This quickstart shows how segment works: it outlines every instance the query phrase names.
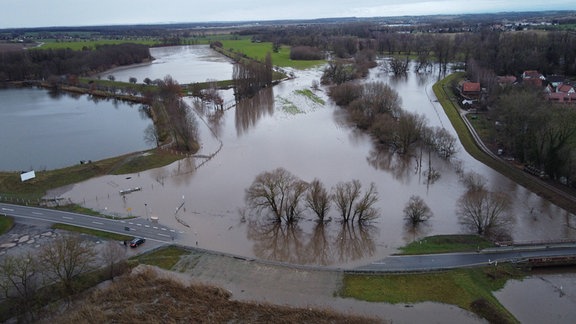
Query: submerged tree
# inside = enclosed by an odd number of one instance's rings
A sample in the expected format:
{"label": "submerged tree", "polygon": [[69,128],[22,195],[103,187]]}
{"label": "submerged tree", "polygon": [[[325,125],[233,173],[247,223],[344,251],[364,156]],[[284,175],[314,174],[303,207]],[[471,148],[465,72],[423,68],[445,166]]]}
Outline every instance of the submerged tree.
{"label": "submerged tree", "polygon": [[307,192],[305,198],[306,205],[315,213],[319,221],[323,222],[325,217],[327,213],[330,208],[330,197],[327,191],[322,183],[319,179],[314,179],[310,184]]}
{"label": "submerged tree", "polygon": [[354,180],[352,181],[338,183],[334,189],[333,198],[336,207],[339,212],[343,222],[353,221],[356,220],[360,223],[375,219],[378,215],[377,211],[373,206],[378,200],[376,187],[374,183],[371,183],[369,188],[363,195],[362,190],[362,186],[359,180]]}
{"label": "submerged tree", "polygon": [[307,184],[283,168],[277,168],[277,169],[259,174],[248,189],[246,189],[246,200],[249,206],[260,212],[266,212],[270,213],[275,221],[291,223],[296,221],[299,217],[302,211],[300,201],[306,192]]}
{"label": "submerged tree", "polygon": [[415,227],[422,223],[427,221],[434,215],[430,209],[421,197],[414,195],[412,195],[403,210],[404,214],[404,219],[411,227]]}
{"label": "submerged tree", "polygon": [[477,190],[469,190],[460,198],[457,204],[457,213],[460,222],[463,226],[476,234],[494,238],[498,238],[507,235],[507,231],[511,221],[510,215],[508,215],[508,211],[510,204],[509,198],[505,193],[499,192],[493,192],[483,189]]}

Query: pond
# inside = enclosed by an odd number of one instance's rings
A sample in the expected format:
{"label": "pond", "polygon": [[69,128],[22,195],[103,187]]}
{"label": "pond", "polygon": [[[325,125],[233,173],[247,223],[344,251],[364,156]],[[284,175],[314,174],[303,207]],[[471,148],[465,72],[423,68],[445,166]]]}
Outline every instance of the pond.
{"label": "pond", "polygon": [[144,139],[144,129],[153,122],[139,111],[139,106],[111,100],[99,100],[86,95],[79,96],[62,93],[53,95],[45,89],[25,88],[0,90],[0,127],[2,136],[0,136],[0,151],[2,155],[0,162],[0,170],[10,171],[54,169],[77,164],[82,160],[98,160],[149,148]]}
{"label": "pond", "polygon": [[[514,222],[512,238],[523,241],[568,238],[576,238],[572,215],[540,198],[472,158],[461,148],[454,159],[446,161],[432,157],[431,165],[441,174],[435,182],[429,182],[423,172],[417,169],[414,157],[405,158],[376,150],[371,138],[346,124],[346,113],[330,101],[324,88],[313,90],[312,83],[321,77],[321,68],[294,72],[297,77],[265,91],[227,111],[218,112],[205,107],[196,110],[199,121],[202,145],[199,158],[187,158],[166,167],[127,176],[108,176],[94,179],[51,193],[93,209],[115,215],[157,216],[161,223],[178,229],[180,242],[212,250],[250,257],[305,264],[352,267],[380,259],[397,251],[398,247],[426,235],[462,233],[455,213],[456,202],[466,189],[460,180],[461,173],[473,171],[487,178],[489,190],[507,192],[514,201],[512,212]],[[341,225],[335,208],[331,208],[328,224],[318,224],[310,213],[294,226],[278,226],[265,221],[245,208],[245,191],[260,172],[273,170],[280,167],[308,182],[318,177],[328,189],[343,181],[359,180],[365,189],[374,181],[378,190],[380,218],[368,226]],[[398,91],[403,101],[403,109],[425,115],[430,125],[443,127],[453,134],[454,130],[433,95],[431,85],[440,77],[437,69],[427,74],[418,74],[412,71],[404,78],[393,78],[377,67],[371,73],[368,79],[385,81]],[[404,227],[403,209],[412,194],[422,197],[434,214],[428,225],[413,231]],[[122,197],[117,193],[121,188],[142,187],[141,191]],[[312,90],[324,102],[315,101],[302,94],[301,90]],[[191,106],[198,105],[192,98],[185,100]],[[226,102],[231,98],[231,93],[224,93]],[[214,155],[209,161],[203,157]]]}

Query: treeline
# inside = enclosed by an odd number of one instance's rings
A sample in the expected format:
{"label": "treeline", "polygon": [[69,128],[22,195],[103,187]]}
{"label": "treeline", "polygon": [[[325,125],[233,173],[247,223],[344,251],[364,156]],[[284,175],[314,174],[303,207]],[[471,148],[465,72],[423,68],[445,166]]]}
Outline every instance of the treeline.
{"label": "treeline", "polygon": [[81,76],[103,71],[116,66],[120,66],[141,63],[152,59],[147,46],[143,45],[126,43],[117,45],[105,45],[97,46],[95,50],[91,51],[74,51],[70,49],[50,49],[46,50],[38,49],[24,51],[0,53],[0,81],[42,80],[47,79],[52,76],[59,76],[72,74]]}
{"label": "treeline", "polygon": [[356,52],[369,49],[381,54],[390,54],[416,57],[419,63],[436,62],[445,67],[450,62],[456,61],[465,63],[473,59],[484,68],[489,69],[500,75],[519,75],[525,70],[538,70],[546,75],[553,74],[576,75],[576,34],[569,31],[500,31],[488,26],[464,29],[457,25],[447,26],[413,26],[398,28],[388,27],[367,23],[348,23],[350,24],[332,25],[285,26],[281,28],[264,27],[248,29],[243,33],[257,34],[258,39],[293,46],[305,46],[331,52],[338,57],[353,57]]}
{"label": "treeline", "polygon": [[235,97],[238,99],[250,97],[254,96],[259,90],[268,86],[272,85],[273,73],[273,67],[270,53],[268,53],[264,61],[262,62],[238,56],[234,65],[232,78],[234,83]]}

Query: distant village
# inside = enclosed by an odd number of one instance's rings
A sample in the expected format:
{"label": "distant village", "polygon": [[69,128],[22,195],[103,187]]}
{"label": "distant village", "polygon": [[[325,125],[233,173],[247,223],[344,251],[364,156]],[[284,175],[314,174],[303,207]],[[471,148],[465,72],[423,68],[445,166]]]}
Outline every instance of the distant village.
{"label": "distant village", "polygon": [[[565,76],[557,75],[551,75],[547,77],[535,70],[525,70],[519,78],[511,75],[501,76],[497,76],[496,81],[501,86],[507,86],[520,84],[532,87],[536,89],[541,89],[545,97],[550,101],[559,103],[572,104],[576,103],[576,91],[574,85],[569,82]],[[486,91],[481,86],[480,82],[462,81],[459,85],[459,89],[463,99],[461,105],[466,108],[475,108],[476,104],[481,100]]]}

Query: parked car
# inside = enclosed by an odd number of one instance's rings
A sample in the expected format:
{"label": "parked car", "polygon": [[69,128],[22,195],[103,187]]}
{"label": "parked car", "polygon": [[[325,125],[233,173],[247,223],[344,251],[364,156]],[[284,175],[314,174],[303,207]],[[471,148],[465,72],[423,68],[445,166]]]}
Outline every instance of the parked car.
{"label": "parked car", "polygon": [[131,241],[130,242],[130,247],[135,248],[144,243],[145,241],[145,239],[143,238],[135,238]]}

